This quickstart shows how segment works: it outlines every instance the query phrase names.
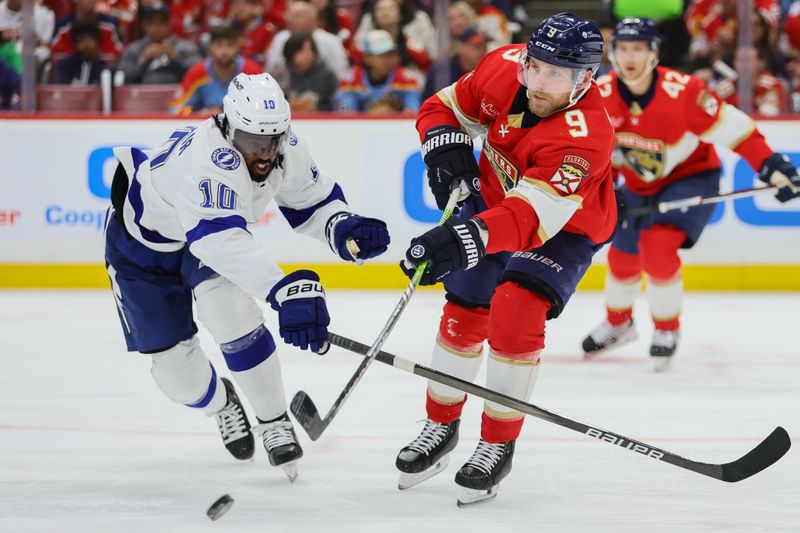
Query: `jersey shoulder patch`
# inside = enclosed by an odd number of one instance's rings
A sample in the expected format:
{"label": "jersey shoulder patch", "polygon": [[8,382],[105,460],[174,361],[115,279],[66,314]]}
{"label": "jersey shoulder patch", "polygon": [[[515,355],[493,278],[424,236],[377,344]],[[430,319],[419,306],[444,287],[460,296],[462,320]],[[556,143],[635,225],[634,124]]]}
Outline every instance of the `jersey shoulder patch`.
{"label": "jersey shoulder patch", "polygon": [[241,163],[241,158],[235,150],[225,147],[221,147],[214,150],[211,155],[211,159],[212,163],[221,169],[231,171],[237,169]]}

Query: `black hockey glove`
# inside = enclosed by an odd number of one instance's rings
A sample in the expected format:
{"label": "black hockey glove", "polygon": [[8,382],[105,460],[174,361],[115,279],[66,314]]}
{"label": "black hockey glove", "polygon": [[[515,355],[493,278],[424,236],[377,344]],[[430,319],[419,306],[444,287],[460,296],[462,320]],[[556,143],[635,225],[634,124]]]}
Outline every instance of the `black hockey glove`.
{"label": "black hockey glove", "polygon": [[470,195],[480,195],[480,171],[474,156],[472,140],[468,134],[458,129],[448,125],[433,127],[426,131],[425,138],[421,150],[423,158],[427,168],[428,182],[439,209],[444,210],[452,188],[460,185],[459,180],[463,180],[465,187],[464,196],[459,198],[459,207]]}
{"label": "black hockey glove", "polygon": [[420,285],[431,285],[441,281],[452,272],[476,266],[478,262],[486,253],[484,244],[480,234],[480,229],[483,223],[475,218],[465,221],[453,216],[441,226],[436,227],[418,237],[412,239],[409,247],[406,252],[406,260],[399,264],[408,278],[413,278],[417,266],[428,260],[428,265],[420,281]]}
{"label": "black hockey glove", "polygon": [[775,153],[764,162],[758,174],[759,179],[769,185],[777,187],[776,198],[783,203],[800,196],[800,177],[795,166],[790,161],[786,155]]}
{"label": "black hockey glove", "polygon": [[[365,260],[375,257],[385,252],[390,242],[390,238],[386,223],[378,219],[368,218],[345,212],[340,212],[333,215],[329,220],[326,227],[326,232],[331,248],[343,259],[348,261]],[[348,241],[354,242],[354,247]]]}

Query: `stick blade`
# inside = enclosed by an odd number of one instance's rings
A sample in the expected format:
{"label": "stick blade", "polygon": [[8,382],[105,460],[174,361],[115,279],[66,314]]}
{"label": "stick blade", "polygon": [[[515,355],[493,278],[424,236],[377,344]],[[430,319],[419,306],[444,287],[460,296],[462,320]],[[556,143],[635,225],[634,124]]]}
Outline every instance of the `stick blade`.
{"label": "stick blade", "polygon": [[320,417],[319,413],[314,403],[308,394],[303,391],[298,391],[293,398],[290,407],[291,412],[306,432],[312,441],[316,441],[325,429],[326,425]]}
{"label": "stick blade", "polygon": [[767,468],[776,462],[787,453],[791,446],[791,441],[789,435],[785,429],[779,426],[756,447],[738,460],[722,465],[722,480],[728,482],[737,482],[745,479]]}

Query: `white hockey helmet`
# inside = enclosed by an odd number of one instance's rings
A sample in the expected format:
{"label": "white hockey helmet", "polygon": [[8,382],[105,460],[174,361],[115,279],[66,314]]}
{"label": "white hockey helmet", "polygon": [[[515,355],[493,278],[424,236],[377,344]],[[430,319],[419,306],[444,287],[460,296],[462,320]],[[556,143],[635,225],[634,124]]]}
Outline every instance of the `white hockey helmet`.
{"label": "white hockey helmet", "polygon": [[291,110],[282,90],[273,77],[268,74],[248,75],[240,72],[230,83],[223,101],[223,111],[228,122],[228,138],[241,151],[256,151],[251,149],[272,138],[272,143],[279,144],[290,129]]}

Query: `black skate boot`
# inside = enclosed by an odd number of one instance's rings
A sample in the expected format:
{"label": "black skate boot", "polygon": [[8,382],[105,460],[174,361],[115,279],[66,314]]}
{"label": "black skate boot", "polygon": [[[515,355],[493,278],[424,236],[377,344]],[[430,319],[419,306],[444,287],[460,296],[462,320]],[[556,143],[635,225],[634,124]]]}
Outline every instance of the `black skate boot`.
{"label": "black skate boot", "polygon": [[635,340],[638,336],[632,319],[628,322],[618,326],[611,325],[608,321],[605,321],[596,328],[583,340],[582,345],[585,360],[591,358],[599,352],[628,343]]}
{"label": "black skate boot", "polygon": [[400,450],[396,460],[396,467],[402,472],[398,482],[398,489],[404,490],[420,483],[432,477],[442,471],[449,462],[449,454],[455,447],[458,441],[458,432],[460,419],[448,424],[440,424],[427,418],[425,424],[419,436],[414,439],[411,443]]}
{"label": "black skate boot", "polygon": [[285,413],[279,417],[273,420],[265,422],[259,420],[260,424],[253,428],[253,432],[262,436],[263,442],[270,464],[282,468],[291,482],[294,482],[298,475],[296,463],[303,455],[303,451],[299,443],[288,415]]}
{"label": "black skate boot", "polygon": [[247,460],[253,457],[255,448],[253,436],[251,432],[251,426],[233,385],[227,378],[221,378],[227,393],[227,402],[224,408],[214,414],[225,447],[234,457],[240,460]]}
{"label": "black skate boot", "polygon": [[496,496],[499,482],[510,473],[515,445],[514,440],[503,443],[489,443],[481,438],[474,453],[456,474],[455,481],[459,486],[463,487],[456,503],[460,507],[494,499]]}
{"label": "black skate boot", "polygon": [[678,342],[680,336],[679,331],[665,330],[660,330],[656,329],[654,332],[650,349],[650,355],[654,365],[655,372],[666,372],[671,368],[672,358],[677,348]]}

